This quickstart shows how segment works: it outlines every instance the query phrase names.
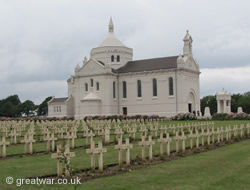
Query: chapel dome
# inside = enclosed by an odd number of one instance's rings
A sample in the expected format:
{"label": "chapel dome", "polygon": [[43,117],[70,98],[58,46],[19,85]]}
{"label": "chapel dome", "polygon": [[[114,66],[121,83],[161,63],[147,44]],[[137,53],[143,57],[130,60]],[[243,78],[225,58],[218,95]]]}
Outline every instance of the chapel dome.
{"label": "chapel dome", "polygon": [[110,18],[109,27],[109,33],[107,37],[99,46],[99,47],[114,46],[120,46],[125,47],[125,45],[115,36],[114,31],[114,25],[112,19],[113,18]]}
{"label": "chapel dome", "polygon": [[90,59],[94,59],[95,60],[100,61],[106,65],[106,64],[110,64],[113,69],[117,69],[121,67],[127,63],[128,61],[132,61],[133,53],[133,49],[125,46],[115,35],[114,32],[114,25],[111,17],[109,23],[108,28],[109,32],[105,40],[97,47],[92,49],[90,53]]}
{"label": "chapel dome", "polygon": [[116,37],[114,34],[115,33],[109,33],[107,37],[99,46],[99,47],[110,46],[124,46],[122,47],[126,46],[117,38]]}

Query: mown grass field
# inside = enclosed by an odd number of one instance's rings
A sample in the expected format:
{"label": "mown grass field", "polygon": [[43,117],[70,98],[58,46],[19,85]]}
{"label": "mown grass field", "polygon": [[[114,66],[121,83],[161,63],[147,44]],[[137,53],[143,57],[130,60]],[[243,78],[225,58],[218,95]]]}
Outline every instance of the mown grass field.
{"label": "mown grass field", "polygon": [[[56,174],[56,160],[51,159],[51,154],[28,156],[20,158],[18,157],[0,159],[0,189],[50,189],[138,189],[250,189],[250,147],[250,140],[246,140],[232,145],[228,145],[208,152],[195,155],[140,169],[127,173],[109,177],[105,177],[84,182],[80,186],[68,185],[49,185],[45,186],[29,185],[24,185],[18,188],[15,184],[11,185],[6,184],[5,180],[9,175],[15,179],[20,178],[40,176],[45,175]],[[71,160],[74,169],[90,168],[90,155],[86,154],[86,150],[82,148],[70,151],[76,152],[76,157]],[[118,162],[118,151],[114,149],[114,145],[106,146],[108,152],[104,154],[104,165]],[[23,153],[23,145],[12,146],[7,148],[7,154]],[[141,149],[138,145],[138,142],[134,142],[134,147],[131,151],[131,158],[135,159],[136,156],[141,155]],[[249,121],[224,121],[215,123],[216,126],[225,126],[243,123],[247,123]],[[39,150],[46,150],[46,143],[34,144],[34,149]],[[153,147],[155,155],[159,154],[159,145],[157,142]],[[75,145],[85,145],[85,139],[78,139]],[[171,147],[174,151],[175,143],[172,142]],[[189,147],[189,142],[187,139],[186,143]]]}

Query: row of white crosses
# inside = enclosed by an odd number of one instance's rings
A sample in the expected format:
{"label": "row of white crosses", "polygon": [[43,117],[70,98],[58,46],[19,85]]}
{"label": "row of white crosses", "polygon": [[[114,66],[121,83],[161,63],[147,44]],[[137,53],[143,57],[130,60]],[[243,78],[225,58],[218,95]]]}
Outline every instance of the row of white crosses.
{"label": "row of white crosses", "polygon": [[[221,128],[222,129],[217,128],[217,131],[214,131],[214,128],[212,128],[212,131],[207,130],[207,133],[204,133],[204,129],[202,127],[202,131],[200,135],[199,133],[194,135],[196,135],[196,140],[197,142],[199,140],[199,136],[201,135],[202,139],[202,144],[204,147],[204,138],[206,135],[208,139],[206,143],[210,144],[210,138],[212,135],[212,141],[214,144],[215,139],[215,135],[217,135],[217,139],[219,143],[222,138],[223,140],[223,129]],[[29,153],[32,154],[32,143],[36,142],[35,141],[33,138],[34,132],[34,125],[31,125],[29,131],[28,129],[28,134],[26,134],[23,141],[21,142],[25,144],[25,153]],[[239,129],[237,126],[234,126],[234,129],[230,128],[229,128],[224,131],[227,135],[226,136],[227,139],[231,139],[231,135],[233,131],[235,137],[236,135],[237,137],[237,132],[240,131],[240,136],[242,137],[244,134],[244,129],[246,128],[248,131],[248,135],[250,131],[249,123],[246,127],[243,126],[245,125],[241,125]],[[67,134],[66,139],[70,141],[71,139],[72,141],[72,146],[74,149],[74,139],[76,135],[76,130],[73,130],[72,134]],[[57,140],[52,134],[50,138],[52,138],[52,141],[48,140],[48,144],[47,147],[49,147],[51,141],[52,147],[52,151],[54,151],[54,141]],[[105,139],[109,139],[109,127],[105,130],[108,131],[108,132],[104,133],[105,137]],[[146,134],[145,126],[141,126],[141,132],[145,134]],[[190,136],[191,140],[189,141],[192,141],[192,133]],[[195,145],[199,147],[199,143],[195,143],[197,144]],[[191,148],[192,147],[192,143],[190,143]],[[50,148],[48,148],[48,151],[50,151]],[[13,141],[15,141],[14,139],[13,137]],[[161,127],[160,131],[162,129]],[[177,142],[179,142],[178,139]],[[72,139],[73,136],[73,141]],[[178,147],[177,150],[178,152]]]}

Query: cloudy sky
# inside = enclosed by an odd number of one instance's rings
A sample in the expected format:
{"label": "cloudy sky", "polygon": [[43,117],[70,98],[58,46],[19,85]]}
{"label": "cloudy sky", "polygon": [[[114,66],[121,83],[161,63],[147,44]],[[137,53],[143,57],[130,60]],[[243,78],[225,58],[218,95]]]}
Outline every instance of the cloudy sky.
{"label": "cloudy sky", "polygon": [[74,73],[74,69],[77,63],[81,64],[85,55],[89,58],[90,50],[100,44],[107,35],[109,19],[111,15],[115,26],[115,35],[127,46],[134,49],[134,60],[141,59],[170,56],[182,53],[183,44],[182,40],[188,28],[193,39],[193,53],[200,66],[202,74],[200,75],[201,97],[207,95],[213,95],[224,87],[229,93],[241,93],[250,91],[250,0],[244,0],[125,0],[0,0],[0,99],[17,93],[22,101],[29,99],[38,104],[50,95],[61,97],[67,96],[67,85],[66,80]]}

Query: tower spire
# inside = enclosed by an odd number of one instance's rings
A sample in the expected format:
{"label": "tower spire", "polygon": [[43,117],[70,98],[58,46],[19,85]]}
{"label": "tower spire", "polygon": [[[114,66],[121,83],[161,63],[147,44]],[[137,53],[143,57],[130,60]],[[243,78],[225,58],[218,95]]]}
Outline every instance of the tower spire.
{"label": "tower spire", "polygon": [[113,33],[114,31],[114,25],[112,19],[112,17],[110,17],[109,26],[108,25],[109,29],[109,33]]}

